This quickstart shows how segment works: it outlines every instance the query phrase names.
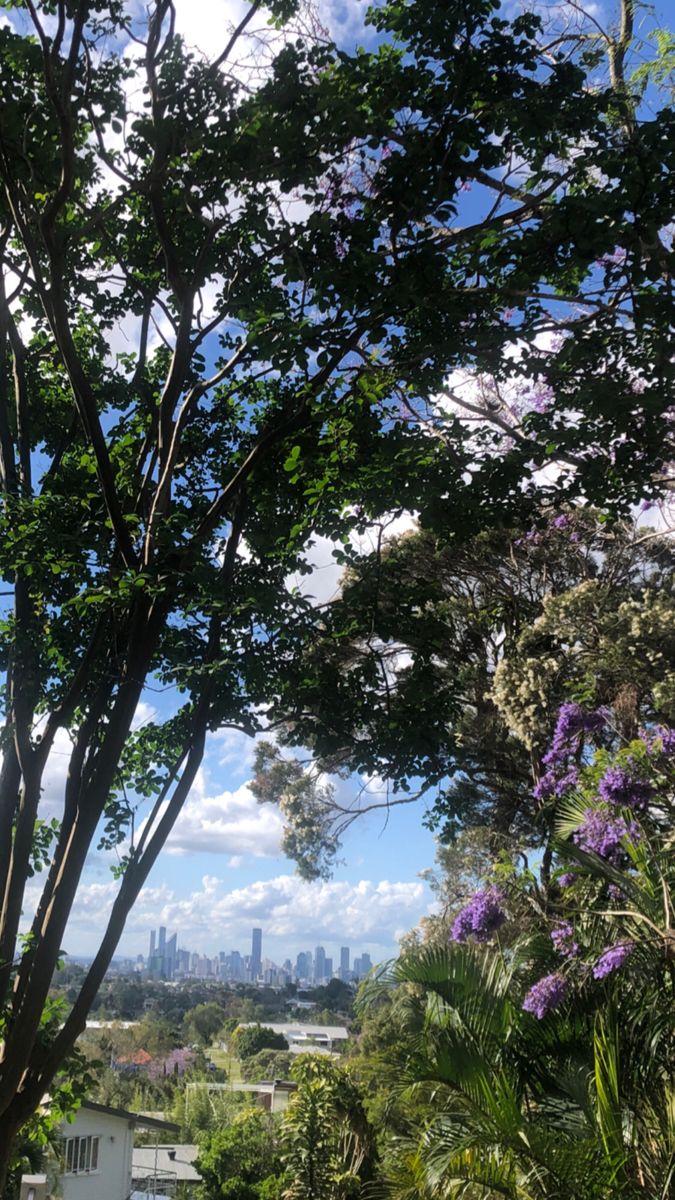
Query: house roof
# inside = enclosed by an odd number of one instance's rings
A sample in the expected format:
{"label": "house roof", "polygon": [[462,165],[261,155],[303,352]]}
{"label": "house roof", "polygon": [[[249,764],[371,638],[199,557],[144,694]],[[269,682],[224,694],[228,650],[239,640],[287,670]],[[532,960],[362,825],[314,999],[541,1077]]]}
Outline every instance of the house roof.
{"label": "house roof", "polygon": [[175,1134],[180,1133],[180,1127],[174,1123],[127,1110],[86,1100],[81,1103],[81,1109],[97,1112],[126,1120],[145,1128],[155,1129]]}
{"label": "house roof", "polygon": [[[343,1026],[321,1025],[303,1022],[283,1023],[265,1023],[263,1028],[268,1028],[287,1037],[299,1038],[303,1037],[317,1037],[328,1040],[345,1040],[350,1036],[347,1028]],[[242,1022],[240,1027],[255,1027],[258,1022]]]}
{"label": "house roof", "polygon": [[144,1176],[146,1172],[153,1175],[156,1169],[161,1187],[162,1175],[166,1173],[174,1174],[177,1181],[200,1182],[201,1178],[194,1165],[199,1152],[199,1146],[192,1144],[165,1144],[157,1146],[139,1147],[133,1149],[133,1178],[137,1179]]}

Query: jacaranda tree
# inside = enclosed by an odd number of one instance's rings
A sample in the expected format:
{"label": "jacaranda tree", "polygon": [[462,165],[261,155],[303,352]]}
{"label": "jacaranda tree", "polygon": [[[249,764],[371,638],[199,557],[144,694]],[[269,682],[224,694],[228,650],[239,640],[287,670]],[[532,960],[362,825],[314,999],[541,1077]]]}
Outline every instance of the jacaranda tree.
{"label": "jacaranda tree", "polygon": [[[599,63],[593,42],[555,43],[529,13],[506,21],[492,1],[387,3],[373,11],[374,47],[350,55],[281,27],[293,17],[293,0],[272,0],[266,12],[277,31],[252,71],[243,47],[266,19],[256,0],[233,31],[215,28],[212,59],[193,52],[176,34],[173,0],[153,0],[143,18],[123,0],[3,0],[0,33],[0,523],[0,567],[6,592],[1,637],[5,681],[0,786],[0,1182],[16,1135],[69,1058],[132,906],[193,784],[209,731],[225,725],[254,732],[286,685],[286,666],[312,631],[317,614],[286,585],[316,533],[338,540],[392,509],[414,508],[446,529],[474,529],[527,507],[538,485],[536,453],[575,455],[575,471],[559,487],[620,506],[639,496],[668,459],[671,354],[666,340],[671,252],[662,232],[672,214],[673,121],[666,107],[639,121],[626,69],[632,32],[630,0],[620,32],[609,40],[611,74],[587,86]],[[473,431],[446,407],[436,420],[429,406],[451,371],[470,367],[513,382],[526,377],[553,389],[557,406],[530,418],[534,438],[495,448],[491,430]],[[119,890],[78,997],[65,1017],[45,1004],[87,855],[121,846]],[[40,805],[55,739],[68,739],[67,777],[56,807]],[[133,728],[139,701],[152,688],[163,690],[167,716]]]}

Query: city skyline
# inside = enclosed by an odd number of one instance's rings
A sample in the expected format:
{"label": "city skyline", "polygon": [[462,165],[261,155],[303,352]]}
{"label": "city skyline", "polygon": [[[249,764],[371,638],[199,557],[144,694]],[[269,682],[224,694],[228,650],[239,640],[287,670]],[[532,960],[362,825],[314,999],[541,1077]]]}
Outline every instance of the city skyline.
{"label": "city skyline", "polygon": [[178,945],[178,930],[168,937],[166,925],[150,930],[148,955],[139,954],[136,958],[136,968],[151,977],[169,981],[193,978],[212,978],[226,982],[268,983],[275,986],[290,982],[303,982],[317,986],[327,983],[334,977],[348,983],[363,978],[373,966],[370,953],[364,950],[351,961],[351,946],[340,945],[339,967],[333,968],[334,955],[327,955],[325,945],[317,944],[313,949],[297,950],[294,962],[287,956],[281,965],[262,953],[263,931],[261,927],[251,927],[251,952],[243,955],[240,950],[218,951],[211,956]]}

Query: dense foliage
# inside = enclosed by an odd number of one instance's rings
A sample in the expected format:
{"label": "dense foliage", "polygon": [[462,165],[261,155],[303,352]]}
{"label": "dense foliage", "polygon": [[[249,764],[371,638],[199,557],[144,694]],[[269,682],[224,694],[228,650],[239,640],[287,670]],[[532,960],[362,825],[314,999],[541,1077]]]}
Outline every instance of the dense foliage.
{"label": "dense foliage", "polygon": [[[529,12],[506,18],[494,0],[388,0],[370,13],[371,48],[349,53],[292,29],[293,0],[269,0],[270,26],[254,30],[258,0],[209,61],[176,36],[173,0],[154,0],[146,10],[114,0],[1,0],[0,51],[0,573],[8,593],[0,627],[4,717],[0,779],[0,1022],[0,1182],[14,1137],[47,1092],[66,1103],[72,1085],[54,1082],[72,1055],[126,919],[193,784],[209,732],[225,725],[252,732],[287,717],[308,650],[324,635],[321,613],[290,581],[307,571],[312,539],[324,535],[347,562],[353,541],[393,511],[418,511],[424,529],[454,541],[531,516],[535,504],[581,498],[625,513],[632,502],[664,490],[672,448],[671,245],[666,232],[673,210],[673,114],[655,92],[640,110],[640,91],[663,78],[663,61],[632,79],[633,0],[623,0],[620,30],[599,44],[583,27],[561,40]],[[111,856],[120,885],[93,961],[68,1011],[54,1010],[48,994],[84,865],[94,848]],[[66,746],[67,772],[57,803],[46,808],[42,788],[56,744]],[[167,710],[139,727],[134,720],[148,688],[167,696]],[[471,422],[455,383],[468,372],[479,391]],[[244,80],[238,62],[249,31],[256,36],[256,71]],[[300,825],[314,838],[310,807],[300,799]],[[510,425],[499,406],[515,397],[520,408]]]}
{"label": "dense foliage", "polygon": [[[408,1035],[393,1048],[400,1072],[399,1089],[421,1106],[389,1142],[386,1172],[392,1192],[399,1195],[550,1197],[608,1200],[612,1197],[667,1199],[675,1176],[673,980],[673,750],[675,738],[670,727],[641,727],[638,738],[626,741],[610,715],[569,704],[562,708],[551,751],[552,769],[566,782],[558,803],[558,841],[553,882],[545,888],[532,872],[497,866],[489,884],[478,891],[452,921],[449,945],[421,947],[408,953],[363,998],[372,1000],[383,987],[411,986],[401,1022]],[[575,760],[575,778],[569,779],[569,760]],[[516,929],[509,929],[511,912],[517,917]]]}

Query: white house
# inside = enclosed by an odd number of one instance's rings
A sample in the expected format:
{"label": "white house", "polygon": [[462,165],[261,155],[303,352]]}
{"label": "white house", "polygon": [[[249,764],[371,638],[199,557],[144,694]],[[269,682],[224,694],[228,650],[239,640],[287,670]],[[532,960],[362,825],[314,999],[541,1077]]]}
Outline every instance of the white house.
{"label": "white house", "polygon": [[60,1131],[59,1163],[56,1169],[57,1194],[65,1200],[129,1200],[132,1188],[132,1166],[134,1135],[136,1127],[153,1129],[162,1134],[178,1134],[179,1128],[171,1123],[120,1109],[84,1101],[72,1122],[63,1124]]}
{"label": "white house", "polygon": [[[294,1022],[296,1023],[264,1023],[264,1027],[271,1029],[285,1038],[291,1053],[310,1052],[320,1049],[325,1051],[332,1052],[335,1044],[346,1041],[349,1037],[349,1032],[345,1026],[328,1026],[306,1023]],[[240,1028],[255,1027],[257,1022],[246,1022],[240,1024]]]}

